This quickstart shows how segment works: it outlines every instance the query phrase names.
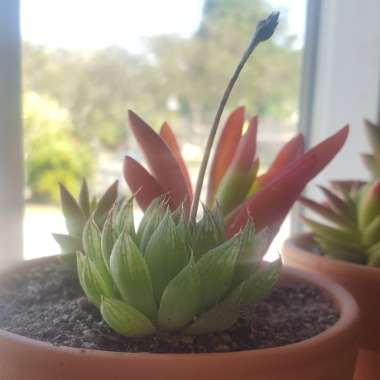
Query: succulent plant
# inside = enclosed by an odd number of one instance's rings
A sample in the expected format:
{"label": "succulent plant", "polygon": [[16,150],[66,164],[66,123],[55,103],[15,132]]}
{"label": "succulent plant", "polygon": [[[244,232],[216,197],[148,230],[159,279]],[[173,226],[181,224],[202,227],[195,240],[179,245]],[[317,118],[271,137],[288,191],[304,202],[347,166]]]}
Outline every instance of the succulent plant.
{"label": "succulent plant", "polygon": [[166,200],[158,198],[149,205],[137,230],[135,230],[133,219],[133,199],[117,202],[109,213],[103,228],[99,228],[93,217],[88,220],[83,231],[84,254],[78,254],[78,271],[81,285],[89,300],[99,307],[104,320],[119,334],[132,337],[150,335],[157,331],[180,332],[184,334],[202,334],[225,330],[233,325],[238,318],[241,306],[246,303],[253,303],[270,292],[278,277],[281,260],[263,266],[262,259],[270,240],[265,232],[256,235],[252,223],[248,223],[240,235],[227,240],[222,217],[218,208],[212,212],[205,207],[203,219],[193,225],[188,223],[182,209],[172,212],[168,209]]}
{"label": "succulent plant", "polygon": [[60,185],[60,194],[62,211],[65,219],[68,234],[62,234],[54,233],[53,236],[57,243],[60,245],[62,253],[61,258],[68,266],[76,266],[76,251],[83,250],[82,241],[83,227],[92,214],[93,219],[100,229],[102,228],[108,213],[117,198],[117,181],[111,185],[99,200],[95,197],[90,198],[87,181],[84,179],[82,182],[79,194],[77,199],[62,185]]}
{"label": "succulent plant", "polygon": [[380,126],[372,123],[367,120],[364,121],[368,139],[372,149],[372,154],[362,154],[362,158],[364,162],[371,174],[373,179],[380,178]]}
{"label": "succulent plant", "polygon": [[320,186],[326,199],[324,203],[319,203],[305,197],[300,197],[300,201],[303,205],[328,221],[326,225],[304,216],[303,221],[313,230],[315,240],[319,245],[325,255],[337,259],[380,268],[380,180],[369,183],[358,181],[331,181],[332,189]]}
{"label": "succulent plant", "polygon": [[[203,181],[220,118],[231,91],[247,59],[259,44],[270,37],[277,25],[279,13],[274,13],[258,24],[254,35],[232,76],[219,105],[207,142],[194,194],[188,173],[173,132],[166,122],[158,134],[133,112],[129,112],[130,125],[149,165],[150,173],[137,161],[130,157],[125,157],[123,170],[125,178],[133,194],[132,199],[116,200],[116,189],[84,213],[81,200],[77,202],[64,191],[62,201],[70,235],[77,240],[82,233],[82,240],[77,259],[77,266],[80,283],[89,300],[98,307],[105,321],[118,333],[128,336],[145,336],[159,331],[178,332],[185,334],[202,334],[225,330],[233,325],[239,316],[242,305],[254,303],[269,292],[278,278],[281,260],[265,265],[262,258],[287,213],[309,180],[321,171],[339,151],[347,137],[348,126],[305,153],[302,136],[297,136],[285,145],[267,172],[257,177],[258,161],[255,157],[257,126],[257,118],[251,118],[246,134],[242,134],[244,119],[244,108],[239,108],[230,115],[223,131],[213,159],[208,190],[207,205],[203,207],[203,217],[197,222],[197,213]],[[136,230],[133,218],[133,198],[145,212],[140,224]]]}

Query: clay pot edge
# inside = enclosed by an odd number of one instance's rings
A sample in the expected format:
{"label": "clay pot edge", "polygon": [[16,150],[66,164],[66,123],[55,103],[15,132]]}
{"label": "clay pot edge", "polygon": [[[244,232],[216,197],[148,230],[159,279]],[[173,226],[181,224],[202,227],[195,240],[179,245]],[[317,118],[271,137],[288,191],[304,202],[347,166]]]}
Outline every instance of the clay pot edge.
{"label": "clay pot edge", "polygon": [[[254,354],[257,360],[274,355],[284,353],[291,355],[295,355],[302,352],[311,345],[317,347],[321,344],[333,339],[337,336],[344,336],[346,331],[350,330],[350,334],[353,334],[358,322],[359,309],[354,299],[345,289],[329,280],[312,273],[308,273],[285,266],[283,268],[283,276],[290,278],[287,282],[301,282],[316,286],[321,289],[324,294],[332,300],[340,312],[340,317],[334,325],[318,335],[300,342],[290,344],[285,346],[253,350],[217,353],[202,353],[198,354],[180,353],[176,354],[170,353],[150,353],[146,352],[138,353],[115,352],[111,351],[93,350],[63,346],[56,346],[46,342],[40,341],[2,330],[0,328],[0,345],[2,340],[24,345],[32,349],[35,349],[59,352],[66,355],[88,355],[95,359],[99,356],[106,357],[126,356],[131,360],[135,359],[144,360],[173,360],[173,356],[178,360],[208,360],[212,358],[233,360],[236,357],[250,357]],[[41,264],[46,263],[57,258],[59,256],[51,256],[19,263],[1,273],[9,273],[16,270],[25,269]]]}

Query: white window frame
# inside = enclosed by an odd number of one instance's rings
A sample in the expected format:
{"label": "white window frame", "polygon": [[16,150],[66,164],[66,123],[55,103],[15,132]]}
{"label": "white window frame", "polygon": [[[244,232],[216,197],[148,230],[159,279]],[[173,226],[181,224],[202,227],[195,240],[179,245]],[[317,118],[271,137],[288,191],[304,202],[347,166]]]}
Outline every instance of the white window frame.
{"label": "white window frame", "polygon": [[19,0],[0,0],[0,7],[0,266],[4,267],[22,259],[22,246],[23,236],[22,232],[23,214],[23,167],[22,144],[21,112],[20,99],[21,90],[20,59],[20,33]]}

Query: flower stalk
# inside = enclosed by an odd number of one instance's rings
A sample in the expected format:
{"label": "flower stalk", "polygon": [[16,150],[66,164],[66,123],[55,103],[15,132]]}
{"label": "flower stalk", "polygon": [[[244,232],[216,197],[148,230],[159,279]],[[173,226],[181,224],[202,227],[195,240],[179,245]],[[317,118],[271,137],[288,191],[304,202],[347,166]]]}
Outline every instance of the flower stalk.
{"label": "flower stalk", "polygon": [[223,111],[233,88],[242,70],[249,58],[259,44],[269,39],[273,34],[278,24],[279,12],[274,12],[265,19],[259,22],[252,39],[231,77],[219,104],[207,141],[197,180],[190,216],[190,224],[195,222],[200,200],[200,196],[208,163],[212,148]]}

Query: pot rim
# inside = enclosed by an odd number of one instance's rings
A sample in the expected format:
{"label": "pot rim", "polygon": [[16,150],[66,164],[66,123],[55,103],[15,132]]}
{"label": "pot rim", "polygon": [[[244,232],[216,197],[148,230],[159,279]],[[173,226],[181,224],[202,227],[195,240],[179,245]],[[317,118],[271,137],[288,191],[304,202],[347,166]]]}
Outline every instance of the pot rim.
{"label": "pot rim", "polygon": [[370,267],[365,265],[353,263],[341,260],[334,259],[327,256],[322,256],[311,253],[305,248],[300,244],[307,242],[312,243],[313,238],[314,234],[310,232],[296,234],[285,240],[283,244],[283,250],[288,254],[293,251],[296,256],[302,254],[309,260],[320,263],[327,262],[329,265],[338,267],[342,270],[351,272],[355,271],[358,275],[369,276],[375,279],[379,279],[380,273],[380,268]]}
{"label": "pot rim", "polygon": [[[64,355],[83,355],[90,356],[94,358],[127,358],[130,360],[159,361],[173,360],[173,356],[175,360],[186,361],[195,359],[205,361],[212,359],[226,359],[230,360],[237,357],[244,358],[255,356],[256,359],[270,357],[273,355],[280,355],[285,353],[294,355],[301,354],[304,350],[310,346],[317,346],[331,342],[338,336],[344,337],[348,332],[352,333],[353,328],[357,327],[359,316],[359,309],[357,304],[353,297],[342,287],[327,279],[319,275],[298,270],[287,266],[283,266],[282,271],[282,275],[288,278],[288,282],[299,282],[318,287],[326,297],[330,298],[339,311],[340,315],[338,320],[335,324],[316,336],[307,339],[296,343],[292,343],[284,346],[251,350],[227,352],[197,353],[155,353],[143,352],[135,353],[115,351],[109,351],[70,347],[66,346],[57,346],[50,343],[41,341],[26,337],[0,329],[0,346],[2,341],[25,346],[42,351],[49,352],[60,353]],[[41,264],[57,258],[60,255],[57,255],[21,262],[2,272],[7,273]]]}

